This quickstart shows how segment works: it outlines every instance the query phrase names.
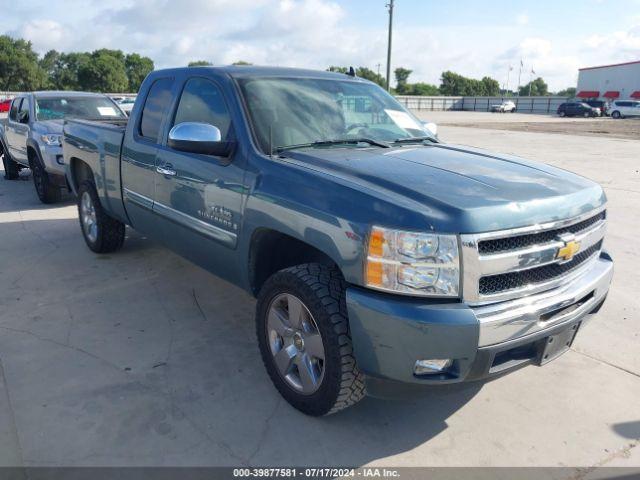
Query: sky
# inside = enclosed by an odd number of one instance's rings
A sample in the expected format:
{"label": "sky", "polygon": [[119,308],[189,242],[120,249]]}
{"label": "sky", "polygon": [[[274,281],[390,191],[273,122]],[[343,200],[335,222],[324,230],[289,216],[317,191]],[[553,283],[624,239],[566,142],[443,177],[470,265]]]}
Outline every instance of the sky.
{"label": "sky", "polygon": [[[365,66],[384,74],[386,67],[388,0],[0,0],[1,33],[30,40],[38,53],[43,54],[50,49],[68,52],[110,48],[147,55],[153,59],[157,68],[182,66],[193,60],[207,60],[215,64],[226,64],[239,60],[260,64],[325,69],[330,65]],[[521,58],[524,64],[520,83],[525,84],[533,74],[544,77],[552,91],[576,85],[579,67],[640,60],[640,0],[484,0],[395,0],[392,69],[400,66],[414,70],[409,80],[439,84],[440,74],[446,70],[477,78],[489,75],[505,85],[510,65],[509,86],[515,89]]]}

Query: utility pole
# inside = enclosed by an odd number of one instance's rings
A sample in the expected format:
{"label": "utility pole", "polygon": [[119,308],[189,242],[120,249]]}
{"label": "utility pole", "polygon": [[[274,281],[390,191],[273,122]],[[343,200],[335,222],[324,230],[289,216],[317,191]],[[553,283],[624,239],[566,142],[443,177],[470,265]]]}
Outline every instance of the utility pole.
{"label": "utility pole", "polygon": [[391,62],[392,40],[392,28],[393,20],[394,0],[389,0],[389,2],[386,6],[388,7],[389,15],[388,40],[387,62],[386,69],[386,86],[388,92],[390,89]]}
{"label": "utility pole", "polygon": [[381,64],[379,63],[376,64],[377,70],[377,75],[380,76],[380,74]]}

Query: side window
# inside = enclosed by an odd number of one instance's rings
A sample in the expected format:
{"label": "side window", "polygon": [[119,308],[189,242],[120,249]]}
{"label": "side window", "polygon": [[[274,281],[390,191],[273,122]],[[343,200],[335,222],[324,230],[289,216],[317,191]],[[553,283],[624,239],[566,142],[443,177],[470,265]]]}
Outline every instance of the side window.
{"label": "side window", "polygon": [[174,120],[174,125],[184,122],[195,122],[206,123],[215,126],[220,130],[222,139],[226,139],[230,126],[230,116],[222,95],[218,87],[212,82],[203,78],[192,78],[187,81],[183,90]]}
{"label": "side window", "polygon": [[13,100],[10,111],[9,115],[9,119],[13,121],[17,121],[19,107],[21,102],[22,98],[18,97]]}
{"label": "side window", "polygon": [[139,134],[143,137],[157,142],[163,120],[171,104],[172,97],[171,90],[173,83],[173,79],[169,78],[162,78],[155,81],[152,85],[147,96],[142,113],[139,129]]}
{"label": "side window", "polygon": [[29,118],[29,102],[28,98],[24,98],[19,109],[18,114],[18,121],[24,123],[28,122]]}

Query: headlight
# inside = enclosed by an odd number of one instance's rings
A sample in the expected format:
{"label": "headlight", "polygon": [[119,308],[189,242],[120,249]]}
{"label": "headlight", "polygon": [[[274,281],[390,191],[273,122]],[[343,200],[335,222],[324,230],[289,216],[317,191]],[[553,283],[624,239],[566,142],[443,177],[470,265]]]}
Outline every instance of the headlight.
{"label": "headlight", "polygon": [[61,140],[62,136],[58,134],[46,134],[41,136],[41,140],[47,145],[50,146],[60,146],[61,144]]}
{"label": "headlight", "polygon": [[367,286],[376,289],[417,296],[454,297],[459,296],[459,281],[460,273],[457,237],[453,235],[441,235],[393,230],[375,226],[371,230],[368,246],[365,277]]}

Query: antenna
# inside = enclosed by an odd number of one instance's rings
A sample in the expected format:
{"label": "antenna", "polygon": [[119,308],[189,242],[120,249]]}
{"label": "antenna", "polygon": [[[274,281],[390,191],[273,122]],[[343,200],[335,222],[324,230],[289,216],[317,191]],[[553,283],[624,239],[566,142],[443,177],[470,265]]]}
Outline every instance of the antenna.
{"label": "antenna", "polygon": [[272,128],[272,124],[270,124],[269,127],[269,155],[272,159],[273,157],[273,147]]}

